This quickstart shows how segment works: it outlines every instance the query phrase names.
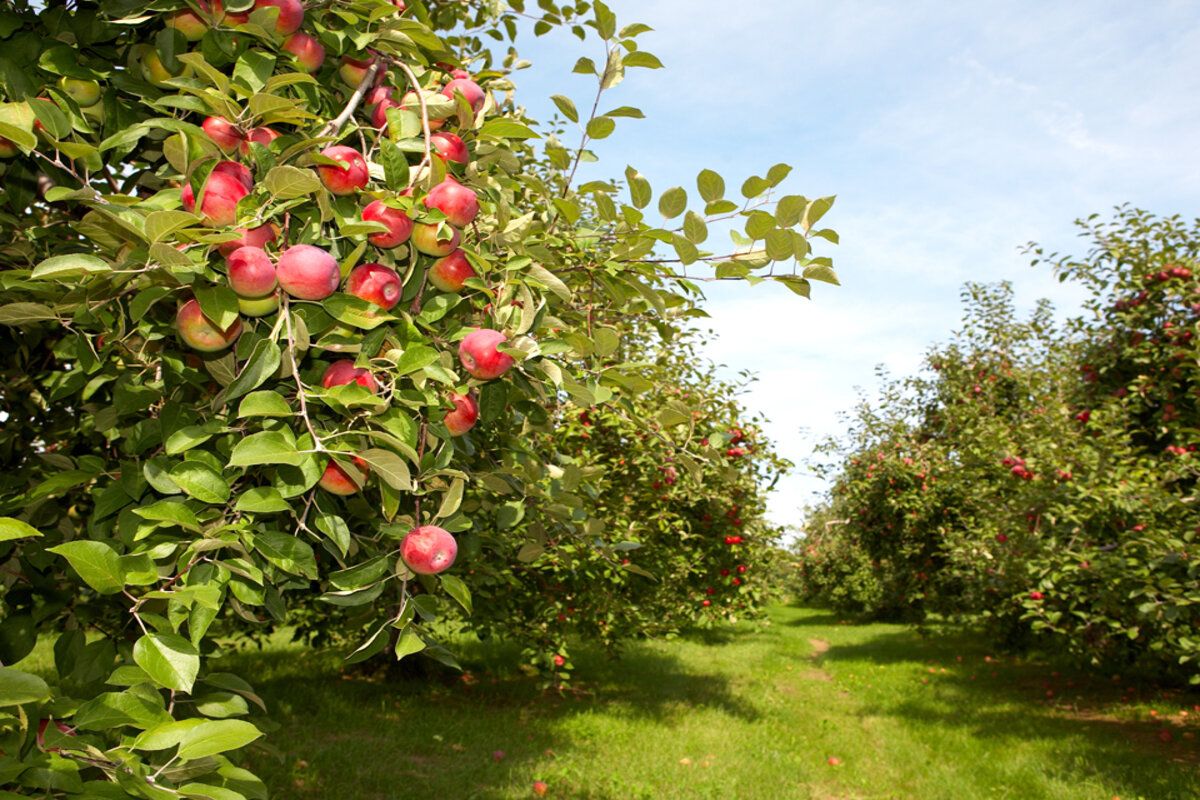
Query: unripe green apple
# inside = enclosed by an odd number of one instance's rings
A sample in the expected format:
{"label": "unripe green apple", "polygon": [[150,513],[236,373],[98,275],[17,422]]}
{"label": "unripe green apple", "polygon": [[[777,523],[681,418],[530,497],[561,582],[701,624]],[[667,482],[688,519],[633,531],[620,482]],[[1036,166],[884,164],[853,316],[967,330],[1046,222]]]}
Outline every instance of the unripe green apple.
{"label": "unripe green apple", "polygon": [[83,109],[97,104],[101,99],[101,88],[97,81],[71,78],[64,76],[59,81],[59,87]]}
{"label": "unripe green apple", "polygon": [[275,312],[278,308],[280,299],[278,292],[262,298],[248,298],[238,297],[238,304],[241,315],[254,318],[265,316]]}

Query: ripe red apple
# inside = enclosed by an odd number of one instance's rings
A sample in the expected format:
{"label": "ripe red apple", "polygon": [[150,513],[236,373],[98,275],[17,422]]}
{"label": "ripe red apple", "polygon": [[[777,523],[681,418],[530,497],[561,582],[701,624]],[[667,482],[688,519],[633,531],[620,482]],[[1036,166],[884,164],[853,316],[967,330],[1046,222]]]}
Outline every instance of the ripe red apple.
{"label": "ripe red apple", "polygon": [[457,553],[457,545],[453,536],[446,530],[434,525],[426,525],[410,530],[401,542],[401,556],[407,566],[417,574],[431,575],[440,573],[453,566]]}
{"label": "ripe red apple", "polygon": [[316,38],[302,32],[297,32],[288,37],[283,44],[283,49],[295,56],[298,64],[303,70],[309,73],[315,73],[321,68],[325,59],[325,49]]}
{"label": "ripe red apple", "polygon": [[225,153],[231,153],[237,150],[243,143],[245,138],[241,131],[232,123],[223,117],[209,116],[203,122],[201,127],[213,142]]}
{"label": "ripe red apple", "polygon": [[389,268],[377,263],[368,263],[360,265],[353,269],[348,277],[346,291],[351,294],[387,310],[393,308],[399,301],[404,287],[397,273]]}
{"label": "ripe red apple", "polygon": [[452,80],[457,79],[470,79],[470,74],[466,70],[460,69],[455,69],[450,71],[450,76]]}
{"label": "ripe red apple", "polygon": [[449,239],[438,238],[439,225],[427,223],[416,223],[411,236],[414,245],[419,252],[428,255],[438,257],[447,256],[457,248],[461,240],[461,232],[455,228],[450,228],[451,232]]}
{"label": "ripe red apple", "polygon": [[19,148],[9,139],[0,136],[0,158],[8,159],[16,156],[19,152]]}
{"label": "ripe red apple", "polygon": [[198,300],[190,299],[177,310],[176,326],[180,336],[187,345],[202,352],[217,352],[227,348],[239,337],[243,326],[239,318],[229,328],[223,331],[214,323],[203,315]]}
{"label": "ripe red apple", "polygon": [[208,24],[190,9],[183,9],[168,16],[165,25],[178,31],[187,40],[192,42],[199,41],[208,30]]}
{"label": "ripe red apple", "polygon": [[370,370],[357,367],[352,359],[342,359],[329,364],[322,376],[321,383],[324,388],[328,388],[355,383],[374,393],[378,392],[378,383]]}
{"label": "ripe red apple", "polygon": [[461,249],[457,249],[448,255],[434,262],[428,272],[428,278],[430,283],[443,292],[456,293],[462,289],[466,280],[476,275],[474,269]]}
{"label": "ripe red apple", "polygon": [[430,143],[436,153],[446,160],[465,165],[469,162],[469,152],[467,146],[458,135],[448,132],[438,132],[431,135]]}
{"label": "ripe red apple", "polygon": [[226,258],[239,248],[244,247],[250,247],[263,248],[277,239],[278,230],[274,225],[268,223],[252,229],[237,229],[237,233],[241,234],[241,238],[226,242],[217,245],[219,253]]}
{"label": "ripe red apple", "polygon": [[340,269],[335,259],[326,251],[314,246],[301,244],[293,246],[282,253],[278,260],[276,274],[280,286],[291,296],[303,300],[319,301],[328,297],[336,291],[341,279]]}
{"label": "ripe red apple", "polygon": [[338,162],[342,167],[324,164],[317,165],[317,170],[324,185],[333,193],[339,195],[348,195],[366,186],[369,176],[367,164],[362,155],[351,147],[337,145],[324,149],[320,155]]}
{"label": "ripe red apple", "polygon": [[460,228],[467,226],[476,218],[479,212],[479,203],[475,192],[452,178],[448,177],[430,190],[424,200],[426,207],[442,211],[450,224]]}
{"label": "ripe red apple", "polygon": [[339,76],[346,85],[353,89],[357,88],[362,82],[373,63],[373,59],[356,59],[349,56],[343,56],[338,70]]}
{"label": "ripe red apple", "polygon": [[463,435],[473,428],[478,419],[479,413],[478,405],[471,395],[451,394],[450,398],[455,407],[453,411],[448,412],[445,416],[443,421],[447,429],[455,437]]}
{"label": "ripe red apple", "polygon": [[488,329],[478,329],[467,335],[461,342],[459,349],[459,357],[463,367],[472,376],[481,380],[492,380],[501,376],[511,368],[515,362],[511,356],[498,350],[498,346],[507,341],[507,337],[499,331]]}
{"label": "ripe red apple", "polygon": [[246,137],[240,144],[240,150],[243,155],[250,155],[250,144],[256,143],[268,148],[272,142],[283,134],[269,127],[257,127],[248,131]]}
{"label": "ripe red apple", "polygon": [[239,312],[245,316],[255,318],[265,316],[274,312],[278,309],[280,301],[280,292],[276,291],[266,297],[258,298],[252,298],[238,297]]}
{"label": "ripe red apple", "polygon": [[388,96],[381,99],[371,108],[371,118],[373,127],[380,129],[386,129],[387,123],[386,111],[390,108],[399,107],[400,103]]}
{"label": "ripe red apple", "polygon": [[[222,162],[216,165],[206,180],[203,193],[201,213],[207,223],[213,226],[225,226],[233,224],[236,220],[237,203],[248,194],[253,185],[252,176],[247,168],[235,162]],[[181,200],[186,211],[194,211],[195,205],[194,192],[189,184],[184,186],[181,192]]]}
{"label": "ripe red apple", "polygon": [[304,15],[304,8],[300,0],[256,0],[255,9],[274,7],[280,9],[275,26],[275,32],[285,37],[294,33],[303,25]]}
{"label": "ripe red apple", "polygon": [[242,247],[232,253],[227,260],[229,285],[237,295],[246,298],[260,298],[271,294],[276,286],[276,276],[275,267],[271,259],[263,249],[254,247]]}
{"label": "ripe red apple", "polygon": [[[395,105],[397,100],[394,87],[385,84],[376,86],[366,93],[363,100],[364,108],[371,114],[373,119],[377,106],[384,101],[388,101]],[[382,127],[382,122],[374,126],[377,127]]]}
{"label": "ripe red apple", "polygon": [[342,496],[349,496],[358,492],[370,471],[366,461],[359,457],[355,456],[351,459],[354,467],[359,473],[357,482],[349,472],[333,459],[328,462],[318,483],[322,488],[331,493]]}
{"label": "ripe red apple", "polygon": [[367,241],[380,248],[394,248],[408,241],[413,231],[413,223],[410,217],[399,209],[389,207],[378,199],[366,206],[362,213],[362,220],[380,222],[388,227],[388,231],[370,234]]}
{"label": "ripe red apple", "polygon": [[485,103],[485,92],[478,84],[468,78],[454,78],[442,90],[443,95],[453,100],[457,92],[461,93],[471,106],[474,112],[478,113]]}

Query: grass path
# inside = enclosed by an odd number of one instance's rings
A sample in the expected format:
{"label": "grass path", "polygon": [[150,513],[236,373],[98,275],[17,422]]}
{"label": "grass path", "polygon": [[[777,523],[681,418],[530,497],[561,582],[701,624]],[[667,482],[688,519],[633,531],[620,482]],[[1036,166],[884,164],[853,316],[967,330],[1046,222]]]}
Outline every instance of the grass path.
{"label": "grass path", "polygon": [[525,677],[493,677],[504,654],[483,648],[471,654],[473,680],[380,681],[340,675],[336,657],[289,647],[233,658],[264,695],[280,728],[268,738],[279,754],[257,756],[254,766],[271,784],[274,796],[300,800],[491,799],[532,797],[535,779],[550,785],[546,797],[608,800],[643,798],[769,800],[853,798],[1121,800],[1190,800],[1200,797],[1200,697],[1129,692],[1122,683],[1073,679],[1042,666],[992,658],[971,638],[954,634],[925,640],[902,625],[846,625],[821,610],[773,608],[770,628],[636,646],[616,662],[588,652],[575,659],[585,694],[568,699],[544,695]]}

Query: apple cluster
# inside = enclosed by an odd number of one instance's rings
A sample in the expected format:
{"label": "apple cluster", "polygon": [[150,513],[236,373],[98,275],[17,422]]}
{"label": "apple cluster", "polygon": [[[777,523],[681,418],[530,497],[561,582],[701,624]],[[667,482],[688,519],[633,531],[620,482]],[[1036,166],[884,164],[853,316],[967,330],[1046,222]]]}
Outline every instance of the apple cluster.
{"label": "apple cluster", "polygon": [[[253,320],[283,313],[294,303],[320,303],[340,292],[366,302],[378,315],[392,312],[405,294],[405,280],[392,266],[377,262],[360,263],[344,275],[336,257],[319,241],[291,242],[278,221],[257,218],[245,225],[257,186],[253,145],[269,148],[284,134],[268,126],[247,127],[223,116],[207,116],[199,127],[226,158],[195,174],[181,188],[181,205],[225,236],[214,248],[225,282],[237,298],[238,315],[229,325],[217,325],[195,296],[181,302],[174,321],[181,341],[202,353],[218,353],[230,348]],[[450,170],[464,171],[471,161],[470,147],[458,134],[443,129],[447,120],[429,116],[426,99],[432,91],[453,102],[463,101],[477,114],[485,108],[488,93],[463,70],[447,69],[448,81],[434,91],[414,86],[403,92],[391,85],[386,56],[374,52],[365,58],[342,56],[337,72],[349,89],[351,107],[361,100],[361,110],[379,137],[387,133],[390,108],[420,114],[431,158],[441,160],[444,178],[424,191],[419,188],[435,166],[427,161],[413,172],[409,187],[397,193],[372,185],[372,168],[364,152],[346,144],[332,144],[307,157],[323,189],[335,198],[360,199],[359,216],[379,229],[364,236],[380,253],[409,254],[420,263],[420,283],[444,293],[461,293],[478,274],[462,245],[464,232],[482,212],[478,194]],[[326,50],[315,37],[303,31],[305,8],[298,0],[257,0],[254,9],[274,9],[275,31],[299,70],[315,74],[325,64]],[[461,369],[480,383],[499,379],[515,365],[514,357],[503,349],[509,338],[499,330],[480,328],[469,332],[457,345]],[[411,530],[400,550],[405,563],[417,574],[437,574],[455,562],[455,537],[437,526],[428,525]],[[246,25],[250,12],[230,13],[216,0],[170,14],[165,24],[194,43],[213,25]],[[370,476],[370,464],[360,456],[347,453],[328,460],[318,485],[339,497],[357,494]],[[326,363],[319,379],[324,390],[352,384],[378,395],[386,389],[386,368],[379,373],[349,358]],[[464,436],[480,419],[475,394],[451,392],[442,422],[451,436]],[[153,48],[143,47],[130,57],[146,81],[164,87],[191,68],[171,73]],[[76,81],[63,85],[81,105],[99,101],[99,85]]]}

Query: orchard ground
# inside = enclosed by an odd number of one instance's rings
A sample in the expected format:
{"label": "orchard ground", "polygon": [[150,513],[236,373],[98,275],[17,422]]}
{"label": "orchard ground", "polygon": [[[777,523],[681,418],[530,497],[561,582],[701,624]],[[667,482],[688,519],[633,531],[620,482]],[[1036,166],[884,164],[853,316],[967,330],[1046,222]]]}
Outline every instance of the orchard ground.
{"label": "orchard ground", "polygon": [[565,697],[541,693],[535,680],[510,671],[514,653],[498,645],[461,642],[467,675],[392,681],[343,672],[337,655],[281,643],[226,659],[236,671],[252,676],[278,727],[268,741],[279,753],[252,752],[253,765],[278,797],[377,800],[400,798],[521,798],[534,796],[534,781],[547,783],[547,798],[941,798],[1170,799],[1200,797],[1200,697],[1105,679],[1086,678],[1048,664],[996,656],[973,635],[947,628],[925,636],[903,625],[851,623],[825,611],[776,606],[765,629],[743,624],[728,632],[632,646],[618,661],[586,648],[577,652],[578,693]]}

